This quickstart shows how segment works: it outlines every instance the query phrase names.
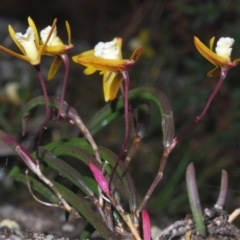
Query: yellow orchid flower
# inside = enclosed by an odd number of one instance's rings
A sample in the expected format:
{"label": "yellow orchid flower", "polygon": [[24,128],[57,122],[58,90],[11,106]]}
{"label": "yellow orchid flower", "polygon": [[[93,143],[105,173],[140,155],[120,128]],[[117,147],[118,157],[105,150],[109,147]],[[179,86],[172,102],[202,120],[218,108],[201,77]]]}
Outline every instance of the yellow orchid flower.
{"label": "yellow orchid flower", "polygon": [[81,64],[87,67],[84,71],[84,74],[88,75],[92,74],[98,70],[103,76],[103,81],[104,97],[105,101],[114,100],[122,84],[123,78],[121,73],[126,70],[133,65],[140,55],[142,51],[141,47],[136,49],[130,59],[122,59],[122,53],[121,49],[122,45],[122,38],[115,38],[110,42],[104,43],[102,42],[98,43],[93,50],[87,51],[78,55],[77,55],[72,58],[74,62]]}
{"label": "yellow orchid flower", "polygon": [[[14,52],[0,45],[0,50],[1,50],[13,56],[21,59],[30,63],[30,64],[35,66],[40,64],[41,58],[42,55],[46,46],[46,44],[42,45],[40,45],[39,38],[36,27],[33,21],[29,16],[28,18],[28,22],[29,26],[25,34],[19,33],[15,33],[15,32],[11,26],[10,24],[8,27],[9,33],[15,43],[21,51],[24,54],[22,55]],[[56,25],[56,18],[53,23],[52,28]],[[52,30],[50,32],[47,41],[51,35]]]}
{"label": "yellow orchid flower", "polygon": [[[71,43],[71,32],[70,27],[68,22],[67,21],[65,22],[68,36],[68,45],[65,45],[57,35],[57,29],[55,25],[47,43],[43,53],[44,55],[55,56],[56,56],[50,68],[50,70],[48,76],[48,80],[50,80],[54,77],[62,62],[62,56],[60,55],[66,54],[69,50],[73,48],[73,46]],[[47,42],[46,41],[51,31],[52,27],[48,26],[40,32],[40,34],[41,40],[43,44]]]}
{"label": "yellow orchid flower", "polygon": [[71,43],[71,32],[70,27],[68,22],[67,21],[65,22],[68,36],[68,45],[65,45],[57,35],[57,29],[55,25],[54,27],[47,44],[46,41],[51,31],[52,27],[50,26],[47,27],[40,32],[40,36],[43,43],[46,43],[46,45],[47,45],[44,51],[44,54],[53,56],[67,53],[71,48],[72,50],[73,46]]}
{"label": "yellow orchid flower", "polygon": [[212,37],[210,40],[210,48],[206,47],[197,37],[194,37],[194,42],[197,49],[200,53],[202,55],[213,64],[217,67],[215,68],[209,72],[208,72],[207,76],[214,77],[214,76],[218,76],[220,73],[222,68],[224,68],[229,69],[235,67],[240,61],[240,59],[237,59],[233,61],[232,62],[230,57],[232,50],[232,46],[234,42],[234,39],[228,37],[224,37],[220,38],[216,45],[216,53],[212,51],[215,38],[216,37]]}

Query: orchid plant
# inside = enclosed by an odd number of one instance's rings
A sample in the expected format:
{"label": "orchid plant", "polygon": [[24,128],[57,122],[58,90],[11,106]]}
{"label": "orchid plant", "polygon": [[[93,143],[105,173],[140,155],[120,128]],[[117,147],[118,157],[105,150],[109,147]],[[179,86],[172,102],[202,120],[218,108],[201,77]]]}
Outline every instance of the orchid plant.
{"label": "orchid plant", "polygon": [[[103,75],[103,91],[104,99],[107,103],[86,125],[81,119],[79,115],[73,107],[66,103],[64,99],[69,70],[69,50],[73,49],[70,27],[66,20],[66,26],[68,37],[68,43],[64,44],[58,36],[56,27],[57,19],[54,20],[52,26],[48,26],[40,32],[40,37],[33,21],[29,16],[28,20],[29,26],[25,34],[16,32],[9,25],[9,32],[13,40],[23,54],[16,53],[2,46],[0,48],[4,52],[27,62],[36,68],[43,94],[25,103],[22,114],[22,131],[25,135],[27,121],[32,110],[41,105],[45,105],[46,109],[45,117],[35,150],[32,154],[9,134],[0,129],[0,140],[9,145],[32,173],[22,173],[19,167],[13,168],[10,174],[15,180],[25,183],[34,199],[40,203],[48,206],[61,208],[77,217],[83,217],[105,239],[125,239],[148,240],[152,239],[150,217],[146,209],[148,200],[163,177],[165,167],[170,154],[177,144],[195,124],[203,118],[227,75],[228,70],[237,66],[240,59],[232,61],[230,57],[234,40],[228,37],[222,38],[217,42],[216,53],[212,51],[214,38],[210,39],[210,48],[206,47],[198,38],[194,36],[194,42],[197,49],[205,58],[215,65],[214,69],[207,74],[211,77],[220,76],[219,81],[200,115],[176,137],[172,107],[166,95],[159,89],[143,87],[130,90],[129,84],[130,80],[128,70],[132,68],[143,51],[142,47],[137,48],[130,58],[122,58],[122,39],[118,37],[109,42],[99,42],[93,49],[71,57],[73,61],[85,67],[84,74],[90,75],[98,71]],[[163,153],[160,157],[160,165],[157,175],[142,201],[139,204],[137,189],[133,180],[129,165],[147,132],[148,127],[151,121],[151,105],[155,105],[161,114],[161,120]],[[103,122],[109,124],[124,113],[125,123],[125,134],[120,150],[117,154],[95,142],[93,135],[104,128]],[[50,114],[52,109],[59,111],[57,119],[61,118],[80,129],[84,137],[64,139],[52,142],[44,146],[40,146],[43,134],[48,125],[50,119],[55,120],[56,116]],[[191,163],[187,169],[187,184],[190,204],[198,233],[203,236],[207,236],[208,232],[202,211],[196,185],[194,167]],[[43,55],[54,57],[47,79],[52,80],[63,61],[65,68],[61,97],[48,96],[43,75],[40,66]],[[222,209],[225,201],[227,189],[227,173],[223,170],[220,194],[214,209],[219,213]],[[58,173],[65,178],[83,194],[79,195],[68,186],[47,176],[49,169]],[[79,166],[88,166],[89,172],[82,172],[80,168],[72,166],[65,160],[64,156],[71,157],[77,160]],[[130,121],[132,119],[135,133],[134,140],[128,149]],[[155,239],[163,239],[171,233],[172,228],[168,228]],[[93,232],[86,229],[80,237],[82,239],[88,239]],[[126,194],[128,201],[127,207],[121,195],[122,188]],[[233,221],[240,211],[236,210],[230,218],[229,223]],[[42,201],[33,191],[38,192],[49,201]],[[109,102],[114,100],[114,110]],[[34,173],[39,179],[34,179]],[[186,237],[187,232],[181,232]],[[117,95],[121,89],[121,96]],[[209,211],[206,215],[210,218]]]}

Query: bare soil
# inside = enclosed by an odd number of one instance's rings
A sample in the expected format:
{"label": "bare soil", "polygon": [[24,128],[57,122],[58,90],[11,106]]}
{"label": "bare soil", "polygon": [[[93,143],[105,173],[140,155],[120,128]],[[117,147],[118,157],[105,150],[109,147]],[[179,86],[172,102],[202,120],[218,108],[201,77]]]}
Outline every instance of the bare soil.
{"label": "bare soil", "polygon": [[[10,219],[16,221],[20,228],[18,229],[4,227],[0,229],[0,240],[16,240],[27,239],[42,240],[46,239],[51,240],[58,240],[77,239],[81,231],[86,223],[81,219],[76,219],[72,216],[66,224],[65,217],[65,213],[59,209],[50,208],[43,206],[36,202],[31,201],[17,206],[18,207],[8,204],[0,205],[0,222],[4,219]],[[163,230],[155,240],[202,240],[206,239],[211,240],[236,240],[240,239],[240,230],[232,224],[228,223],[228,214],[224,211],[219,211],[215,212],[210,209],[211,214],[207,214],[205,209],[204,220],[207,232],[206,238],[200,235],[192,218],[177,221]],[[101,239],[96,236],[90,239]]]}
{"label": "bare soil", "polygon": [[232,224],[228,222],[228,213],[223,210],[212,208],[214,209],[205,209],[204,218],[204,223],[206,227],[206,236],[202,236],[196,228],[196,226],[192,218],[175,222],[175,223],[163,230],[160,236],[155,240],[202,240],[206,239],[211,240],[235,240],[240,239],[240,231],[237,227]]}

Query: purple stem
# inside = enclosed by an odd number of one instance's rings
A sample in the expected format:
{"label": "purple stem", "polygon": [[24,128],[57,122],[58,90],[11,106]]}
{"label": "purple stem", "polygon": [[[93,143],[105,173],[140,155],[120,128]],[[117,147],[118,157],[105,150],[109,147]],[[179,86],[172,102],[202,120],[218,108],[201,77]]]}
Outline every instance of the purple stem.
{"label": "purple stem", "polygon": [[28,150],[27,150],[22,146],[12,137],[11,136],[0,129],[0,139],[3,141],[17,153],[17,154],[25,163],[34,173],[38,172],[39,162],[34,160]]}
{"label": "purple stem", "polygon": [[128,139],[129,131],[129,116],[128,111],[129,106],[128,101],[129,83],[129,76],[127,71],[123,71],[122,74],[124,82],[124,96],[123,94],[124,100],[124,104],[125,128],[125,134],[124,139],[121,150],[116,163],[113,169],[112,173],[110,177],[109,186],[110,191],[111,189],[111,185],[113,177],[114,174],[118,165],[122,158],[125,151],[126,145]]}
{"label": "purple stem", "polygon": [[40,65],[36,65],[35,68],[37,72],[38,77],[41,85],[44,97],[45,103],[46,113],[45,120],[42,126],[42,130],[40,132],[36,145],[36,158],[39,159],[38,149],[44,132],[47,128],[48,123],[49,119],[50,113],[49,103],[48,96],[46,88],[43,77],[41,72]]}
{"label": "purple stem", "polygon": [[60,100],[59,110],[58,112],[57,119],[58,119],[61,113],[63,103],[65,95],[66,86],[68,77],[69,69],[69,59],[67,54],[61,54],[60,57],[61,57],[63,62],[65,66],[65,70],[63,83],[61,95]]}
{"label": "purple stem", "polygon": [[[125,150],[126,144],[128,139],[129,131],[129,113],[128,115],[129,111],[128,97],[129,87],[129,76],[127,71],[123,71],[125,72],[122,72],[123,77],[125,85],[124,83],[125,90],[124,97],[125,116],[125,133],[124,142],[122,148],[122,154],[123,156],[123,154]],[[120,160],[121,158],[122,157],[121,155]]]}
{"label": "purple stem", "polygon": [[203,118],[207,111],[212,101],[216,95],[222,84],[226,77],[228,69],[226,68],[221,68],[221,71],[220,78],[214,90],[210,96],[203,110],[200,115],[196,117],[196,119],[192,122],[180,133],[178,137],[175,138],[172,145],[172,150],[175,146],[189,130],[191,130],[194,125],[195,125]]}

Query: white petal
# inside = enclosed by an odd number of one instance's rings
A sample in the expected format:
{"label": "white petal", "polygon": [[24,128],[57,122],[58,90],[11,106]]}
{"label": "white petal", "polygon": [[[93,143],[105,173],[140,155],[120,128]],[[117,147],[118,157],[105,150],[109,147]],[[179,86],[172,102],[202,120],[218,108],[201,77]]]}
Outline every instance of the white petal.
{"label": "white petal", "polygon": [[98,57],[106,59],[121,59],[120,54],[121,49],[118,47],[116,39],[112,40],[114,41],[103,43],[104,42],[100,42],[95,46],[94,50],[94,54],[97,58]]}
{"label": "white petal", "polygon": [[216,49],[215,49],[217,54],[220,56],[224,57],[230,60],[231,52],[232,52],[232,48],[231,48],[234,43],[235,40],[232,38],[227,37],[223,37],[219,39],[217,43]]}
{"label": "white petal", "polygon": [[28,27],[28,28],[25,34],[24,35],[21,33],[16,33],[15,38],[16,36],[17,41],[22,45],[25,51],[26,55],[27,56],[33,61],[35,61],[37,58],[38,53],[35,42],[35,37],[34,32],[31,27]]}
{"label": "white petal", "polygon": [[[58,36],[57,35],[57,30],[55,26],[54,29],[47,44],[49,46],[53,46],[62,45],[62,43]],[[49,34],[51,30],[51,27],[49,26],[47,27],[40,32],[40,36],[43,43],[45,43]]]}

